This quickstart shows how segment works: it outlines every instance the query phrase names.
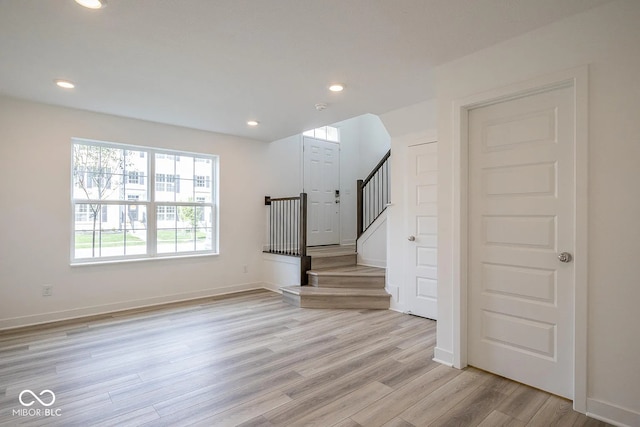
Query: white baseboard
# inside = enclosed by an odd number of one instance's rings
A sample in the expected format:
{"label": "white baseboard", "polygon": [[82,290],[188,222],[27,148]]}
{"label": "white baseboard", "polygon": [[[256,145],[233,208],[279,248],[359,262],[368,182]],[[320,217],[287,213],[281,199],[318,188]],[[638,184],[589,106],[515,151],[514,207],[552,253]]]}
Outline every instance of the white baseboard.
{"label": "white baseboard", "polygon": [[364,266],[382,268],[386,268],[386,259],[367,259],[358,257],[358,259],[357,264],[360,265]]}
{"label": "white baseboard", "polygon": [[436,347],[434,350],[434,355],[433,360],[437,362],[445,365],[451,367],[453,367],[453,353],[449,351]]}
{"label": "white baseboard", "polygon": [[640,413],[595,399],[589,398],[587,400],[587,414],[588,416],[613,425],[621,427],[631,427],[640,426]]}
{"label": "white baseboard", "polygon": [[280,284],[270,283],[266,282],[262,282],[263,288],[264,289],[280,294],[282,294],[282,291],[279,289],[283,286]]}
{"label": "white baseboard", "polygon": [[136,309],[177,302],[181,302],[203,298],[217,296],[262,288],[270,290],[264,282],[255,282],[225,287],[185,293],[114,303],[96,306],[92,306],[68,310],[4,319],[0,320],[0,331],[4,330],[68,320],[90,316],[102,315],[125,310]]}

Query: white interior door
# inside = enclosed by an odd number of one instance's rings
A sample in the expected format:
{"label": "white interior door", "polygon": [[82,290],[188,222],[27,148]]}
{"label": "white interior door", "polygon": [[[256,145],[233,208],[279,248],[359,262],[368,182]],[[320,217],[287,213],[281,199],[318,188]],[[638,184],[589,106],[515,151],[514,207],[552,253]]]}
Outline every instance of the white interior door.
{"label": "white interior door", "polygon": [[339,244],[340,240],[340,232],[339,163],[339,144],[327,141],[304,137],[304,190],[307,194],[308,204],[308,216],[307,221],[308,227],[307,244],[311,246]]}
{"label": "white interior door", "polygon": [[405,163],[407,174],[407,204],[408,220],[407,233],[409,249],[409,255],[407,259],[407,281],[408,285],[407,298],[407,304],[409,311],[413,314],[432,319],[437,319],[437,142],[432,142],[408,147]]}
{"label": "white interior door", "polygon": [[469,115],[469,240],[468,301],[468,363],[472,365],[567,398],[573,398],[573,320],[574,270],[572,263],[559,261],[559,254],[565,251],[572,254],[575,240],[574,124],[573,87],[563,87],[470,110]]}

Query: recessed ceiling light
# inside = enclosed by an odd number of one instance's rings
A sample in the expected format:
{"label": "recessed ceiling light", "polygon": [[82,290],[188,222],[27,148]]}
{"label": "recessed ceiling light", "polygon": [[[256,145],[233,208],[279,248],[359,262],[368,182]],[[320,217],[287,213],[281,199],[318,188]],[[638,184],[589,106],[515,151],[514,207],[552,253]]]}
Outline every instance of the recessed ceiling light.
{"label": "recessed ceiling light", "polygon": [[340,92],[344,90],[344,86],[343,84],[335,83],[336,84],[332,84],[329,86],[329,90],[333,92]]}
{"label": "recessed ceiling light", "polygon": [[94,9],[98,9],[102,8],[106,6],[106,0],[75,0],[77,3],[87,8]]}
{"label": "recessed ceiling light", "polygon": [[259,125],[259,122],[254,120],[249,120],[248,122],[247,120],[247,125],[250,126],[254,127]]}
{"label": "recessed ceiling light", "polygon": [[75,86],[75,84],[70,81],[62,79],[56,79],[54,81],[57,86],[66,89],[73,89]]}

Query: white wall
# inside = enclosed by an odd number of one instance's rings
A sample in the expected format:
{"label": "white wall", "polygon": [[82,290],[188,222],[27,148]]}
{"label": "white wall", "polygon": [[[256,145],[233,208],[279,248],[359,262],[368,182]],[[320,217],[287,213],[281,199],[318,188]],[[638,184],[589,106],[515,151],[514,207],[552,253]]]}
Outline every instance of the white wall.
{"label": "white wall", "polygon": [[358,161],[358,171],[359,179],[365,179],[368,175],[390,149],[391,145],[390,136],[379,116],[371,114],[366,114],[358,117],[360,130],[360,135]]}
{"label": "white wall", "polygon": [[431,100],[390,112],[380,116],[391,136],[391,205],[387,210],[387,288],[392,295],[391,308],[403,312],[408,310],[407,299],[410,284],[406,275],[406,260],[409,255],[408,228],[407,220],[405,162],[408,147],[420,143],[431,142],[437,139],[436,130],[436,100]]}
{"label": "white wall", "polygon": [[633,0],[620,0],[553,24],[437,68],[438,125],[440,174],[439,179],[439,294],[438,349],[444,353],[454,351],[452,304],[453,201],[452,150],[453,132],[452,101],[561,70],[589,64],[589,94],[588,223],[589,227],[588,288],[588,391],[587,410],[595,415],[629,425],[640,425],[640,340],[636,327],[640,322],[640,264],[637,260],[640,253],[640,199],[637,186],[640,181],[640,28],[640,2]]}
{"label": "white wall", "polygon": [[331,125],[340,129],[341,147],[340,179],[341,191],[341,244],[354,244],[356,239],[357,191],[357,180],[365,178],[378,163],[390,148],[390,138],[379,117],[371,114],[367,114],[337,123]]}
{"label": "white wall", "polygon": [[[266,143],[200,131],[46,105],[0,97],[0,240],[0,328],[11,327],[158,303],[260,287],[262,263],[261,250],[264,223],[262,214],[264,187],[259,177],[264,175],[264,159],[268,147]],[[72,137],[78,137],[130,144],[154,146],[220,155],[220,255],[191,258],[70,267],[71,206],[70,201],[70,154]],[[53,285],[53,296],[43,298],[41,294],[44,283]]]}
{"label": "white wall", "polygon": [[381,268],[386,268],[387,264],[387,239],[388,235],[387,220],[387,209],[381,213],[381,214],[364,232],[357,241],[357,264],[362,265]]}
{"label": "white wall", "polygon": [[303,185],[302,152],[302,135],[296,135],[276,141],[267,144],[267,150],[264,162],[266,166],[266,174],[259,179],[265,181],[266,194],[274,198],[294,196],[302,192]]}

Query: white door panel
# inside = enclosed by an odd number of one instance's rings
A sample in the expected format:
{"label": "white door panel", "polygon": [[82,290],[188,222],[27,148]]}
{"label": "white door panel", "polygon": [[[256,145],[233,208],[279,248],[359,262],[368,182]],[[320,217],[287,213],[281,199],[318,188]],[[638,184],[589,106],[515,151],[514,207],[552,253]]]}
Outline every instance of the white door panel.
{"label": "white door panel", "polygon": [[559,262],[558,252],[573,252],[575,184],[573,179],[574,163],[574,127],[573,88],[563,87],[474,109],[469,112],[469,197],[468,358],[469,364],[571,399],[573,391],[573,313],[574,277],[573,264]]}
{"label": "white door panel", "polygon": [[407,258],[407,280],[408,284],[407,305],[410,313],[433,319],[437,319],[437,142],[408,147],[405,165],[407,169],[407,191],[408,223],[407,237],[412,236],[416,239],[408,242],[410,254]]}
{"label": "white door panel", "polygon": [[336,143],[304,137],[304,190],[307,194],[308,202],[308,227],[307,244],[311,246],[339,244],[340,240],[339,211],[339,199],[336,195],[336,190],[339,190],[339,145]]}

